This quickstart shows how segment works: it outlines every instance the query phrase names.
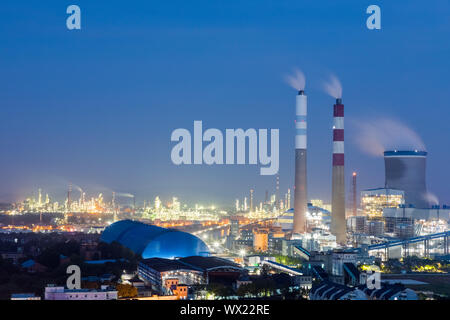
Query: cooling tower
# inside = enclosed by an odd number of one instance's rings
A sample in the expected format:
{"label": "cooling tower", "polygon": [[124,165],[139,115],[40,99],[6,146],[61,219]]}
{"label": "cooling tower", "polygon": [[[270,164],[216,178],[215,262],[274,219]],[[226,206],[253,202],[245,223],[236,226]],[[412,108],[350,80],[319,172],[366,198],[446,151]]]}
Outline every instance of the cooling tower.
{"label": "cooling tower", "polygon": [[426,160],[427,152],[423,151],[384,151],[385,169],[385,184],[386,188],[402,190],[405,192],[405,205],[412,205],[417,208],[429,208],[429,204],[426,198],[427,194],[425,174],[426,168]]}
{"label": "cooling tower", "polygon": [[332,210],[331,233],[336,236],[337,243],[342,244],[346,244],[346,232],[345,209],[345,183],[344,160],[344,106],[342,103],[341,99],[336,99],[336,104],[334,105],[333,136],[332,184]]}
{"label": "cooling tower", "polygon": [[300,90],[296,98],[296,119],[295,124],[296,128],[295,145],[295,177],[294,200],[294,212],[293,233],[302,233],[306,232],[306,222],[307,200],[307,172],[306,168],[307,164],[307,133],[306,135],[307,127],[307,123],[306,119],[307,113],[307,96],[305,95],[303,90]]}

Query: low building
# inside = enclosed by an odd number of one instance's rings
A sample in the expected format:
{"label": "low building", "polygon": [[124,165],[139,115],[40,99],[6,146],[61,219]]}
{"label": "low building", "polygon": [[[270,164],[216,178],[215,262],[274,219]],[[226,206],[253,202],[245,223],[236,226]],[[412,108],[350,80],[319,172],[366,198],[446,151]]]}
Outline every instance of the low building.
{"label": "low building", "polygon": [[107,286],[101,286],[101,289],[98,290],[94,289],[68,289],[62,286],[48,285],[45,289],[45,300],[117,300],[118,296],[117,294],[117,290],[111,287]]}
{"label": "low building", "polygon": [[311,275],[303,275],[299,276],[294,276],[293,279],[294,285],[304,289],[311,289],[313,280]]}
{"label": "low building", "polygon": [[17,264],[20,259],[24,258],[24,254],[21,252],[3,252],[0,254],[2,258],[2,259],[6,260],[10,260],[14,263],[12,264]]}
{"label": "low building", "polygon": [[361,285],[352,287],[328,281],[324,281],[313,285],[310,294],[310,300],[418,300],[417,293],[401,284],[394,284],[382,283],[379,288],[369,289],[367,285]]}
{"label": "low building", "polygon": [[46,272],[48,268],[32,259],[29,259],[21,264],[21,267],[27,271],[29,273],[37,273]]}
{"label": "low building", "polygon": [[370,289],[366,286],[360,286],[359,288],[367,295],[368,299],[373,300],[418,300],[418,297],[414,290],[407,288],[402,284],[398,283],[393,284],[387,283],[382,283],[379,289]]}
{"label": "low building", "polygon": [[143,280],[147,285],[151,285],[158,292],[165,294],[165,287],[166,280],[177,281],[181,284],[189,286],[200,284],[207,284],[211,282],[233,283],[246,271],[242,267],[235,263],[225,259],[213,257],[192,256],[178,259],[171,259],[155,258],[145,259],[140,262],[138,266],[138,272],[139,278]]}
{"label": "low building", "polygon": [[332,252],[331,257],[332,261],[332,266],[331,275],[336,276],[344,276],[344,266],[347,262],[348,263],[356,265],[358,261],[358,253],[354,252],[350,252],[343,250],[342,251],[338,251]]}
{"label": "low building", "polygon": [[158,258],[149,258],[141,261],[138,266],[138,276],[148,285],[152,286],[157,292],[163,292],[165,279],[174,278],[185,284],[191,285],[204,283],[203,272],[191,266],[186,265],[178,260]]}
{"label": "low building", "polygon": [[246,273],[246,270],[239,265],[229,260],[217,257],[190,256],[190,257],[180,258],[179,261],[188,266],[201,271],[207,283],[215,282],[228,283],[234,283],[241,275]]}
{"label": "low building", "polygon": [[254,229],[253,242],[253,249],[257,252],[265,252],[268,250],[269,244],[269,233],[267,229],[256,229],[255,231]]}
{"label": "low building", "polygon": [[41,297],[34,295],[36,294],[28,293],[18,293],[16,294],[12,294],[11,296],[11,300],[41,300]]}
{"label": "low building", "polygon": [[178,298],[182,300],[186,300],[188,296],[188,287],[186,284],[182,284],[180,283],[178,278],[167,278],[169,279],[165,279],[165,288],[168,294],[166,295],[174,295],[178,297]]}
{"label": "low building", "polygon": [[310,300],[367,300],[367,295],[363,291],[359,289],[354,287],[350,287],[332,282],[328,281],[323,281],[318,284],[314,284],[310,292]]}

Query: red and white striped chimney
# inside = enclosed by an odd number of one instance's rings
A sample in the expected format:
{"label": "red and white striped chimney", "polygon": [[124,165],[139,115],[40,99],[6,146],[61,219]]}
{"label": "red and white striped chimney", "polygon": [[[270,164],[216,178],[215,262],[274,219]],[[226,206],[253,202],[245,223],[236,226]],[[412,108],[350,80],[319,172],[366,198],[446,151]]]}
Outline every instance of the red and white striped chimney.
{"label": "red and white striped chimney", "polygon": [[333,132],[333,158],[332,162],[333,166],[332,173],[332,216],[331,231],[336,237],[337,244],[345,244],[346,240],[345,202],[345,184],[344,161],[344,106],[342,103],[342,99],[338,98],[334,107]]}

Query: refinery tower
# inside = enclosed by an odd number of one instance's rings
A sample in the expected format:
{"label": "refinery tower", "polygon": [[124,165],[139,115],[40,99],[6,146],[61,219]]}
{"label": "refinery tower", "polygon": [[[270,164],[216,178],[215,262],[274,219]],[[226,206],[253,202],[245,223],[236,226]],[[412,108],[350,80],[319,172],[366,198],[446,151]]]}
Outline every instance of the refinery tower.
{"label": "refinery tower", "polygon": [[296,128],[295,145],[295,176],[294,199],[294,214],[293,233],[302,233],[306,232],[306,222],[307,200],[307,169],[306,171],[307,163],[307,137],[306,133],[307,129],[307,123],[306,119],[307,113],[307,97],[302,89],[300,90],[296,98],[296,117],[295,124]]}
{"label": "refinery tower", "polygon": [[342,244],[346,244],[346,231],[345,208],[345,183],[344,160],[344,106],[341,98],[337,98],[334,106],[333,137],[333,147],[332,170],[332,210],[331,233],[336,236],[337,243]]}

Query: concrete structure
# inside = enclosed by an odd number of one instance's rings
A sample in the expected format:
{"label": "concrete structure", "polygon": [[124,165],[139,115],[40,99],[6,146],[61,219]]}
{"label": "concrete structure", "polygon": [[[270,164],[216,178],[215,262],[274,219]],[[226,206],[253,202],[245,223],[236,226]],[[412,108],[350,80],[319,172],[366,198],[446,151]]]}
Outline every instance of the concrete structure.
{"label": "concrete structure", "polygon": [[101,290],[87,289],[67,289],[61,286],[48,285],[45,289],[45,300],[117,300],[117,290],[114,289],[107,286],[101,286]]}
{"label": "concrete structure", "polygon": [[337,243],[342,244],[346,243],[345,196],[345,181],[344,158],[344,106],[341,99],[339,98],[334,106],[333,137],[332,183],[332,210],[331,233],[335,235]]}
{"label": "concrete structure", "polygon": [[427,152],[415,150],[413,151],[402,151],[396,150],[384,152],[385,168],[385,188],[403,190],[405,193],[405,205],[412,205],[417,208],[426,208],[430,207],[429,201],[427,199],[427,193],[425,173],[426,169],[426,160]]}
{"label": "concrete structure", "polygon": [[300,90],[296,98],[296,116],[295,125],[296,129],[295,146],[295,176],[294,199],[294,220],[293,233],[302,233],[306,232],[306,222],[307,200],[307,123],[306,119],[307,113],[307,97],[302,89]]}

